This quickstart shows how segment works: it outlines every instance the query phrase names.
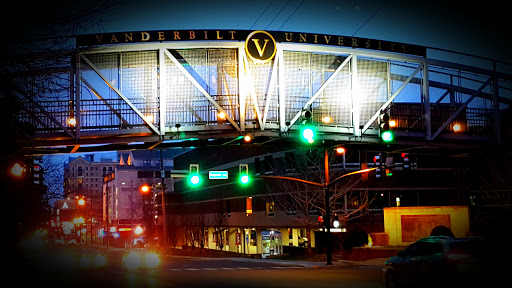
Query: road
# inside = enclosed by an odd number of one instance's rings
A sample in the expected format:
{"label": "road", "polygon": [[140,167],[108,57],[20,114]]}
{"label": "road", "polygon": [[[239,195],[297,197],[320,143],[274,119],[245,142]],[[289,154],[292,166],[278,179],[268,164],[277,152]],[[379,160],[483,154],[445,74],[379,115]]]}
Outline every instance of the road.
{"label": "road", "polygon": [[[384,287],[381,278],[381,266],[365,266],[339,265],[327,266],[323,263],[311,263],[257,259],[235,258],[208,258],[168,256],[163,258],[159,266],[153,269],[137,270],[127,270],[122,264],[123,251],[110,251],[106,254],[108,263],[106,267],[98,270],[77,268],[76,262],[67,252],[53,250],[38,254],[33,254],[17,264],[16,275],[12,274],[8,278],[14,277],[15,284],[24,285],[50,285],[54,287],[180,287],[310,287],[318,288],[323,287]],[[27,266],[22,264],[31,263]]]}

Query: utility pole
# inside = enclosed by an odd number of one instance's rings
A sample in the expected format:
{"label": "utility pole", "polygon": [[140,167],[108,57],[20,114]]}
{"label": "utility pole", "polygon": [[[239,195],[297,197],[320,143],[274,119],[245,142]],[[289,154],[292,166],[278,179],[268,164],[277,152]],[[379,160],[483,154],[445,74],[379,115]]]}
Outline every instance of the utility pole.
{"label": "utility pole", "polygon": [[167,224],[166,208],[165,197],[165,187],[166,189],[165,180],[165,173],[163,161],[162,150],[161,148],[159,149],[160,157],[161,181],[161,192],[162,214],[162,238],[161,245],[162,245],[164,249],[164,256],[167,252],[168,243]]}

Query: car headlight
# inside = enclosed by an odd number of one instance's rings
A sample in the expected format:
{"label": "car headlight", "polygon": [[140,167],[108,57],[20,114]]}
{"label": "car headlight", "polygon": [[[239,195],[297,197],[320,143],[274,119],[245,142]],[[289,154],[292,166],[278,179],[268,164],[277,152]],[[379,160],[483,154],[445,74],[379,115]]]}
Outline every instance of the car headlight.
{"label": "car headlight", "polygon": [[153,253],[148,253],[145,255],[145,259],[146,267],[151,269],[156,267],[160,264],[160,260],[157,254]]}
{"label": "car headlight", "polygon": [[141,264],[140,257],[137,253],[133,252],[130,252],[123,257],[123,263],[126,268],[131,270],[133,269],[137,269]]}
{"label": "car headlight", "polygon": [[98,254],[94,259],[94,266],[98,268],[100,267],[104,267],[106,264],[106,259],[104,255],[100,254]]}

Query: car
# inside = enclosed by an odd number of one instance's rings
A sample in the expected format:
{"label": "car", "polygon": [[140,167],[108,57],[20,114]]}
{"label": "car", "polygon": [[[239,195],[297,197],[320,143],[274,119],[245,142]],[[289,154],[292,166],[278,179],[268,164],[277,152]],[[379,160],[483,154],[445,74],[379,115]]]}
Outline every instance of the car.
{"label": "car", "polygon": [[299,247],[308,247],[308,238],[304,237],[298,236],[298,243]]}
{"label": "car", "polygon": [[434,287],[440,287],[463,283],[468,284],[473,284],[478,281],[477,277],[482,275],[485,268],[486,246],[485,242],[478,238],[456,238],[444,236],[432,236],[419,239],[411,244],[403,250],[399,251],[397,255],[390,258],[385,264],[383,270],[383,276],[386,287],[396,287],[403,284],[409,283],[415,283],[415,286],[425,284]]}
{"label": "car", "polygon": [[100,251],[99,249],[88,247],[82,247],[78,253],[79,265],[79,269],[100,269],[106,267],[106,260],[105,251]]}
{"label": "car", "polygon": [[133,244],[134,246],[143,247],[145,246],[143,245],[145,245],[147,241],[146,240],[146,236],[140,236],[136,238],[135,237]]}

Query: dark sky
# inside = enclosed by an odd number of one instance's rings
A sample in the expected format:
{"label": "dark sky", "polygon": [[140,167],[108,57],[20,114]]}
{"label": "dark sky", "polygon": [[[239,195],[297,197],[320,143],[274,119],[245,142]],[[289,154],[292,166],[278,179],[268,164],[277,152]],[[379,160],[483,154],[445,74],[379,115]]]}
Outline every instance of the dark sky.
{"label": "dark sky", "polygon": [[127,31],[189,29],[227,29],[274,30],[350,36],[401,42],[451,50],[512,62],[512,57],[508,51],[512,36],[509,9],[506,2],[493,0],[476,2],[448,1],[406,1],[402,0],[372,1],[341,0],[337,1],[307,0],[270,0],[252,1],[230,0],[194,0],[184,1],[140,0],[118,1],[76,0],[50,5],[45,2],[36,2],[29,5],[21,1],[13,3],[14,7],[3,10],[2,25],[5,29],[3,40],[9,42],[17,36],[38,32],[55,34],[54,28],[59,26],[54,24],[76,19],[78,15],[86,19],[79,29],[72,29],[74,33],[122,32]]}

